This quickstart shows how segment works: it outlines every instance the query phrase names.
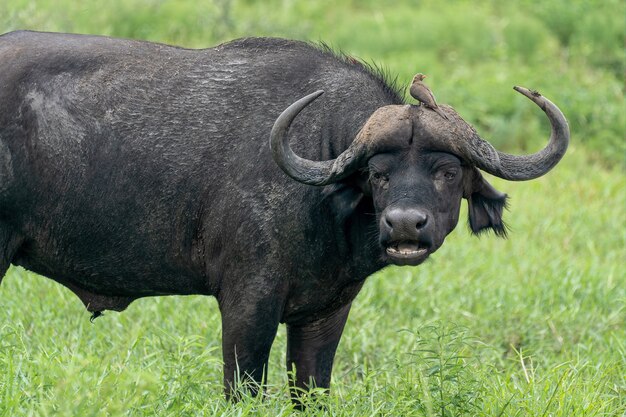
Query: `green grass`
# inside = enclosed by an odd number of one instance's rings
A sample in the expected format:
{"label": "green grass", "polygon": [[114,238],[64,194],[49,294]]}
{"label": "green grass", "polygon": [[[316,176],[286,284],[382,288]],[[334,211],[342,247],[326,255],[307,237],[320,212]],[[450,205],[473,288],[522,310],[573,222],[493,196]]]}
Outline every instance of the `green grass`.
{"label": "green grass", "polygon": [[[106,34],[202,47],[239,36],[268,35],[325,41],[352,54],[383,64],[405,84],[418,71],[427,73],[440,102],[450,103],[498,147],[518,151],[537,149],[547,137],[548,127],[540,111],[510,89],[515,83],[540,90],[563,109],[572,128],[572,145],[562,163],[546,177],[522,184],[492,179],[493,184],[511,195],[511,208],[505,215],[512,229],[508,240],[471,236],[463,221],[429,262],[417,268],[389,267],[370,278],[355,302],[336,357],[331,396],[322,396],[304,415],[369,416],[623,416],[626,412],[626,236],[625,115],[623,89],[624,57],[624,3],[605,1],[602,7],[591,7],[591,2],[558,0],[414,2],[368,1],[220,1],[196,3],[191,1],[119,0],[99,2],[0,0],[0,32],[21,28]],[[220,323],[216,301],[205,297],[166,297],[138,300],[121,314],[109,313],[92,324],[80,301],[61,285],[18,268],[11,269],[0,286],[0,416],[172,415],[285,416],[295,413],[288,399],[284,367],[285,331],[281,328],[272,351],[267,399],[247,398],[233,405],[222,399]]]}

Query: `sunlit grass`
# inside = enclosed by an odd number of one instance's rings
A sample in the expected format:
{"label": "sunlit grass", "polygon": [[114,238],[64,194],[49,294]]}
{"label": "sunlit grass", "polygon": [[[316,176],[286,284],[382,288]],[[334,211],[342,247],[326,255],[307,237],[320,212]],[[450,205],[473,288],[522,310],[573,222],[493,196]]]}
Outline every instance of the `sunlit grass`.
{"label": "sunlit grass", "polygon": [[[0,32],[21,28],[103,34],[204,47],[239,36],[266,35],[325,41],[354,55],[383,64],[406,83],[416,71],[426,72],[439,101],[451,104],[497,146],[512,150],[536,150],[547,138],[549,129],[540,111],[510,88],[516,83],[540,90],[564,109],[572,130],[572,145],[562,163],[547,176],[531,182],[512,183],[490,178],[494,185],[511,196],[511,207],[505,216],[511,228],[509,240],[471,236],[463,220],[429,262],[417,268],[388,267],[370,278],[355,302],[336,357],[331,396],[320,396],[304,415],[366,416],[371,415],[410,416],[474,415],[495,416],[622,416],[626,411],[626,248],[626,178],[623,171],[625,111],[623,97],[623,4],[612,0],[591,8],[589,2],[564,0],[507,2],[278,1],[227,1],[117,0],[98,2],[0,0]],[[138,299],[123,313],[108,313],[91,324],[82,303],[61,285],[18,268],[11,269],[0,286],[0,416],[172,415],[285,416],[295,413],[288,399],[284,366],[285,328],[280,328],[271,357],[267,398],[245,398],[241,404],[230,404],[223,399],[219,312],[215,300],[203,296]]]}

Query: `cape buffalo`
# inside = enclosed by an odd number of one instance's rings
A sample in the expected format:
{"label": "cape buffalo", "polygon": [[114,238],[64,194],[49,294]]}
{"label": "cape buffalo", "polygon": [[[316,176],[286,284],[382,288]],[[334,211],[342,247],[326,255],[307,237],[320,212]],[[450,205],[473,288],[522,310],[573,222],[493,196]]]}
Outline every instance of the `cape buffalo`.
{"label": "cape buffalo", "polygon": [[106,309],[121,311],[137,298],[156,295],[203,294],[217,297],[223,324],[224,384],[228,396],[237,377],[262,383],[270,348],[280,322],[288,325],[287,367],[296,369],[295,387],[328,387],[334,355],[352,302],[367,277],[387,264],[418,265],[439,248],[457,223],[462,198],[468,200],[470,229],[476,234],[489,229],[505,236],[502,214],[507,196],[490,186],[478,169],[509,180],[529,180],[545,174],[561,159],[569,143],[568,122],[556,106],[536,92],[515,88],[545,111],[553,130],[547,148],[530,156],[515,156],[496,151],[449,106],[439,105],[446,118],[424,106],[406,104],[398,88],[370,66],[322,47],[296,41],[263,38],[241,39],[201,51],[110,37],[24,32],[14,32],[0,36],[0,277],[12,263],[48,277],[70,288],[94,314]]}

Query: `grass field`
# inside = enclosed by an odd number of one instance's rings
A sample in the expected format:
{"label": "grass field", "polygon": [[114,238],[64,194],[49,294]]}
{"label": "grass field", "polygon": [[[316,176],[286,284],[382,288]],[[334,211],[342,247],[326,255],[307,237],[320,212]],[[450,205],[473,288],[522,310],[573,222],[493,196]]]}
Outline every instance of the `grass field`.
{"label": "grass field", "polygon": [[[542,112],[510,89],[515,83],[539,90],[560,106],[570,121],[572,144],[562,163],[549,175],[529,183],[511,183],[492,178],[493,185],[511,195],[510,209],[505,216],[511,228],[509,240],[471,236],[463,220],[429,262],[417,268],[388,267],[370,278],[355,302],[336,357],[332,392],[300,415],[369,416],[625,416],[626,412],[626,209],[624,71],[624,2],[604,1],[601,7],[579,0],[447,2],[423,1],[206,1],[113,0],[106,2],[0,0],[0,33],[19,28],[104,34],[203,47],[240,36],[265,35],[324,41],[351,54],[382,64],[404,84],[416,72],[426,72],[440,102],[451,104],[499,148],[520,152],[537,150],[550,132]],[[268,396],[230,404],[222,398],[220,323],[216,301],[205,297],[166,297],[137,300],[124,313],[109,313],[92,324],[80,301],[62,286],[14,266],[0,285],[0,416],[119,416],[166,415],[286,416],[296,413],[288,400],[284,368],[285,332],[281,327],[270,360]]]}

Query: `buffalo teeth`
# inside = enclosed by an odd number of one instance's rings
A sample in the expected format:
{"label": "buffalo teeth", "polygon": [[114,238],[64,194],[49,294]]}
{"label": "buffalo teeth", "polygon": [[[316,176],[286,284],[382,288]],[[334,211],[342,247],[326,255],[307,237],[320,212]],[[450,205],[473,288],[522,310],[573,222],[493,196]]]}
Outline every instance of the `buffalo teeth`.
{"label": "buffalo teeth", "polygon": [[413,245],[399,244],[401,245],[391,246],[386,248],[387,253],[391,255],[410,256],[420,255],[426,252],[426,248],[420,248]]}

